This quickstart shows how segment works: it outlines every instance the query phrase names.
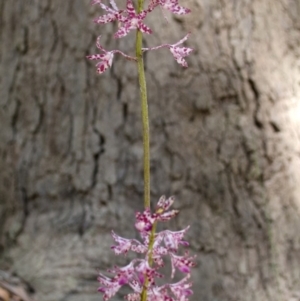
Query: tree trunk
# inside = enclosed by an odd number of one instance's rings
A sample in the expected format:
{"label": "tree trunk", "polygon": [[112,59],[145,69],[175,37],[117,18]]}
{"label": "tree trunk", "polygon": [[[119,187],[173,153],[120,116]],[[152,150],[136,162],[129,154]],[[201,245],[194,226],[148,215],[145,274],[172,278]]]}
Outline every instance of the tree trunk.
{"label": "tree trunk", "polygon": [[[150,103],[152,198],[153,204],[162,194],[175,195],[181,213],[170,226],[174,230],[190,225],[188,238],[191,242],[191,252],[198,255],[193,277],[195,293],[191,300],[219,301],[232,300],[244,301],[251,300],[300,300],[300,189],[299,127],[300,123],[300,49],[299,0],[195,0],[184,3],[193,10],[188,17],[171,19],[168,25],[160,12],[145,21],[155,33],[144,38],[147,46],[176,42],[189,31],[193,31],[187,44],[196,50],[188,58],[189,68],[182,69],[166,49],[147,54],[145,58]],[[124,261],[111,254],[111,228],[124,237],[137,236],[133,226],[134,212],[143,208],[142,147],[140,105],[136,65],[116,55],[112,69],[97,77],[93,64],[85,59],[86,54],[95,53],[95,39],[100,34],[105,49],[120,49],[129,54],[134,54],[134,33],[121,40],[112,39],[117,25],[99,26],[92,23],[92,17],[103,13],[95,6],[90,8],[89,1],[33,0],[0,1],[0,121],[0,205],[0,269],[13,271],[33,286],[38,301],[67,300],[98,300],[102,298],[97,292],[97,268],[102,270]]]}

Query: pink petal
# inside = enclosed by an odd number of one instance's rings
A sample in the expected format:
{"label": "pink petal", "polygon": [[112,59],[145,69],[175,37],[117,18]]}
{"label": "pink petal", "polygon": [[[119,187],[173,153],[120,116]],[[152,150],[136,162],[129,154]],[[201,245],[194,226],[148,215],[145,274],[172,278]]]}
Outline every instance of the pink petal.
{"label": "pink petal", "polygon": [[137,16],[139,19],[140,20],[146,19],[145,18],[146,16],[149,11],[148,10],[146,11],[144,10],[137,15]]}
{"label": "pink petal", "polygon": [[103,300],[106,301],[115,295],[121,287],[120,285],[116,284],[115,285],[110,287],[106,289],[104,294],[103,296]]}
{"label": "pink petal", "polygon": [[100,24],[104,24],[115,21],[117,18],[117,14],[110,13],[99,17],[95,19],[94,20],[95,23]]}
{"label": "pink petal", "polygon": [[144,275],[146,275],[150,285],[153,285],[155,282],[154,278],[157,277],[161,278],[162,276],[160,273],[156,272],[156,270],[150,267],[148,261],[146,260],[142,260],[142,262],[136,268],[136,270],[139,274],[139,279],[141,284],[144,284]]}
{"label": "pink petal", "polygon": [[134,6],[132,1],[131,0],[127,0],[126,8],[127,10],[129,19],[130,19],[136,16],[136,14]]}
{"label": "pink petal", "polygon": [[190,277],[190,274],[189,274],[180,281],[176,283],[168,285],[173,294],[175,295],[178,300],[182,300],[184,301],[188,300],[187,297],[191,295],[193,292],[190,288],[192,284],[193,283],[187,283],[187,281]]}
{"label": "pink petal", "polygon": [[189,246],[188,242],[184,241],[182,241],[182,239],[184,235],[189,228],[189,225],[188,227],[180,231],[173,232],[168,230],[164,231],[164,241],[167,248],[169,250],[174,252],[177,251],[179,243],[185,246]]}
{"label": "pink petal", "polygon": [[157,257],[153,256],[153,259],[157,267],[163,267],[164,265],[163,259],[159,256],[160,257]]}
{"label": "pink petal", "polygon": [[160,3],[164,8],[169,10],[174,13],[180,15],[189,13],[191,10],[178,5],[178,0],[161,0]]}
{"label": "pink petal", "polygon": [[168,254],[168,250],[165,247],[161,246],[160,245],[164,237],[165,233],[163,232],[156,234],[153,246],[153,253],[154,257],[156,254],[157,256],[166,255]]}
{"label": "pink petal", "polygon": [[152,32],[152,30],[147,26],[143,23],[141,22],[139,22],[137,26],[140,30],[142,32],[147,34],[151,34]]}
{"label": "pink petal", "polygon": [[175,199],[173,196],[168,198],[167,200],[165,196],[161,196],[158,202],[156,207],[156,211],[160,211],[158,210],[164,211],[168,210],[172,205],[174,203]]}
{"label": "pink petal", "polygon": [[118,10],[118,8],[114,0],[110,0],[110,3],[114,10]]}
{"label": "pink petal", "polygon": [[125,25],[119,28],[119,29],[114,35],[115,38],[120,38],[124,37],[129,33],[131,28],[127,24],[123,24]]}
{"label": "pink petal", "polygon": [[177,49],[173,52],[175,52],[179,55],[184,57],[185,56],[189,55],[193,50],[192,48],[184,47],[177,47],[174,49]]}
{"label": "pink petal", "polygon": [[147,232],[151,231],[153,223],[154,223],[155,219],[151,215],[150,209],[148,208],[142,213],[137,212],[136,215],[136,221],[135,225],[136,229],[140,232]]}
{"label": "pink petal", "polygon": [[122,254],[126,254],[130,249],[132,244],[132,240],[126,239],[123,238],[117,235],[112,231],[112,236],[115,241],[120,245],[116,246],[113,246],[111,247],[117,255]]}
{"label": "pink petal", "polygon": [[104,293],[103,298],[105,301],[107,300],[116,294],[116,292],[120,289],[121,285],[120,285],[112,279],[109,278],[101,274],[99,274],[98,281],[104,286],[100,286],[98,289],[98,291]]}
{"label": "pink petal", "polygon": [[157,220],[162,221],[168,221],[177,215],[178,215],[179,211],[177,210],[173,210],[166,212],[158,216]]}
{"label": "pink petal", "polygon": [[181,57],[180,57],[176,59],[177,62],[184,67],[188,67],[188,65],[186,61],[184,61],[186,60]]}
{"label": "pink petal", "polygon": [[108,272],[116,274],[112,279],[113,283],[117,283],[121,286],[128,283],[130,281],[131,281],[134,275],[134,262],[135,262],[134,260],[127,265],[128,266],[122,267],[114,267],[113,269],[109,269]]}
{"label": "pink petal", "polygon": [[141,244],[137,244],[139,245],[133,245],[131,246],[131,250],[137,253],[143,253],[147,252],[148,248],[145,246]]}
{"label": "pink petal", "polygon": [[190,9],[182,7],[183,6],[176,5],[174,5],[169,8],[168,9],[175,14],[181,15],[190,13],[191,11]]}
{"label": "pink petal", "polygon": [[139,301],[141,296],[140,297],[140,293],[129,293],[131,294],[127,294],[124,298],[128,301]]}
{"label": "pink petal", "polygon": [[105,56],[107,54],[97,54],[93,55],[90,55],[86,56],[88,59],[93,60],[102,60]]}
{"label": "pink petal", "polygon": [[148,292],[148,296],[147,300],[152,301],[175,301],[174,299],[169,296],[168,297],[168,292],[165,288],[165,286],[160,287],[154,286]]}
{"label": "pink petal", "polygon": [[100,5],[102,1],[103,0],[93,0],[91,4],[93,5],[98,4]]}
{"label": "pink petal", "polygon": [[[182,58],[192,52],[187,50],[182,50],[180,49],[185,47],[176,47],[172,46],[171,48],[170,46],[170,50],[174,57],[178,63],[185,67],[187,67],[187,64],[186,61]],[[187,49],[191,49],[189,48],[184,48]]]}
{"label": "pink petal", "polygon": [[96,64],[97,68],[97,73],[100,74],[104,73],[109,67],[109,62],[107,61],[102,61]]}
{"label": "pink petal", "polygon": [[171,253],[171,261],[172,267],[171,278],[173,278],[175,273],[175,267],[179,269],[181,272],[188,273],[190,272],[190,268],[195,266],[195,262],[192,260],[196,257],[195,256],[187,257],[188,253],[187,253],[183,256],[178,256],[174,254]]}
{"label": "pink petal", "polygon": [[135,293],[139,293],[139,295],[142,291],[142,287],[138,281],[134,280],[132,280],[129,284],[129,285],[133,290]]}

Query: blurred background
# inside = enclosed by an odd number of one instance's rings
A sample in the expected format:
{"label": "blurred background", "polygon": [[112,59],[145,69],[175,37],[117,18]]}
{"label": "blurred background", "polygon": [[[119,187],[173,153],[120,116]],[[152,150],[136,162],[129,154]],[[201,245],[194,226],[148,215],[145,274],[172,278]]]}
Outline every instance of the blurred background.
{"label": "blurred background", "polygon": [[[145,37],[144,45],[148,47],[177,42],[189,31],[193,32],[186,44],[195,50],[187,59],[190,68],[185,69],[178,65],[167,49],[147,53],[145,59],[149,97],[151,143],[152,203],[163,194],[175,196],[180,215],[166,226],[174,230],[190,225],[187,236],[192,254],[197,254],[197,267],[193,270],[194,294],[191,300],[214,301],[295,301],[300,300],[300,39],[300,0],[193,0],[180,2],[193,12],[183,17],[168,15],[168,24],[159,8],[145,20],[155,33]],[[0,2],[0,300],[91,301],[102,300],[101,294],[97,293],[97,272],[127,261],[113,255],[109,247],[113,244],[110,229],[124,237],[138,237],[133,225],[135,211],[143,209],[142,141],[139,91],[135,64],[116,55],[111,69],[101,76],[97,75],[93,62],[86,60],[85,55],[96,53],[95,40],[99,34],[105,49],[119,49],[134,56],[134,32],[119,41],[113,38],[117,24],[95,25],[92,20],[103,13],[99,6],[90,6],[90,0],[16,0]],[[123,300],[121,291],[113,300]]]}

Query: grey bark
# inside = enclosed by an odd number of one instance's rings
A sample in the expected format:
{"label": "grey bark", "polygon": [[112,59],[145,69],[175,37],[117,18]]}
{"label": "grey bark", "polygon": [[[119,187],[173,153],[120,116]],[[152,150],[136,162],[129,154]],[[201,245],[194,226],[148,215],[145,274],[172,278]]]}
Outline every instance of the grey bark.
{"label": "grey bark", "polygon": [[[190,224],[188,238],[191,243],[191,252],[197,254],[198,265],[193,274],[195,293],[191,300],[221,301],[230,300],[300,300],[300,233],[300,194],[299,155],[300,79],[299,22],[300,4],[298,0],[195,0],[184,3],[192,9],[192,14],[184,18],[171,17],[168,25],[160,13],[146,21],[156,34],[145,38],[147,45],[152,46],[167,42],[176,42],[189,30],[193,32],[187,44],[196,50],[188,59],[189,68],[183,70],[166,50],[150,53],[145,56],[150,105],[152,172],[152,199],[154,203],[163,194],[176,196],[176,207],[181,210],[180,216],[168,226],[175,230]],[[0,104],[1,108],[0,149],[0,269],[13,271],[34,287],[36,299],[41,301],[68,300],[98,300],[102,297],[97,293],[97,271],[125,261],[112,255],[110,229],[127,238],[137,236],[133,227],[134,213],[143,207],[142,148],[140,106],[135,64],[116,56],[112,69],[102,76],[97,76],[93,65],[84,58],[95,51],[95,39],[100,33],[106,49],[120,49],[133,55],[134,34],[123,40],[113,40],[116,25],[96,26],[91,22],[92,17],[102,13],[89,5],[89,0],[0,1]]]}

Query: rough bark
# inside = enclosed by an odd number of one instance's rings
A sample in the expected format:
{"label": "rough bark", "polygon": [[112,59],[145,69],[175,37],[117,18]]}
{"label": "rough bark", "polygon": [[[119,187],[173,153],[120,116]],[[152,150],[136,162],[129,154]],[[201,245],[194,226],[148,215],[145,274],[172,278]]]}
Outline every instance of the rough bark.
{"label": "rough bark", "polygon": [[[299,300],[300,288],[300,219],[299,128],[300,106],[299,0],[193,0],[186,4],[194,11],[187,18],[172,18],[167,25],[163,17],[150,17],[148,23],[156,34],[146,38],[147,45],[157,45],[166,41],[175,42],[191,29],[193,35],[187,44],[196,50],[188,59],[190,67],[184,70],[175,62],[167,50],[147,54],[146,59],[151,118],[152,190],[153,203],[162,194],[175,195],[181,214],[171,226],[175,230],[190,223],[189,237],[192,251],[198,255],[198,265],[193,273],[195,293],[192,300],[220,301],[229,300]],[[133,53],[134,34],[127,39],[113,40],[116,26],[97,27],[90,20],[100,12],[89,6],[89,0],[0,1],[0,121],[0,205],[0,269],[10,269],[27,281],[34,289],[38,301],[67,300],[99,300],[96,278],[98,268],[102,270],[123,260],[112,256],[110,230],[114,229],[121,235],[131,237],[136,235],[133,228],[134,212],[143,206],[141,121],[136,66],[120,57],[115,59],[112,69],[103,76],[96,76],[94,66],[83,57],[95,50],[95,37],[101,33],[103,43],[108,49],[119,48],[128,53]]]}

